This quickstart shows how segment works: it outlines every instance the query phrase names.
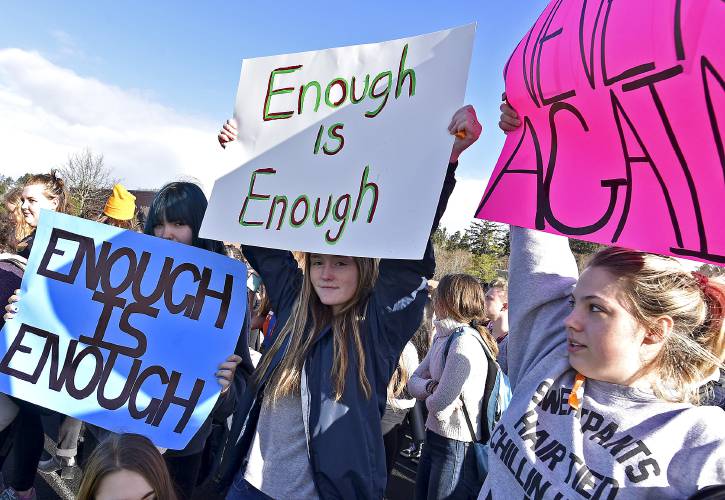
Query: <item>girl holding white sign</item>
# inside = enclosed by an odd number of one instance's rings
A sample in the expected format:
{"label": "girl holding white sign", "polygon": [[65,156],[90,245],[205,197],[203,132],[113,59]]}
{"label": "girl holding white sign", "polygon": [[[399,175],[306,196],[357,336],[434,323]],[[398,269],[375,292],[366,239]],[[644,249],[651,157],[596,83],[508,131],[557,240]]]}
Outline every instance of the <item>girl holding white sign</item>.
{"label": "girl holding white sign", "polygon": [[[387,387],[404,347],[419,326],[427,296],[427,278],[432,277],[435,265],[431,242],[420,261],[364,258],[306,253],[301,271],[289,251],[244,246],[243,251],[253,267],[260,273],[278,319],[278,329],[273,343],[260,362],[253,381],[237,409],[231,432],[233,448],[224,461],[219,479],[223,488],[231,485],[226,498],[383,498],[386,482],[386,466],[381,428],[381,420],[387,397]],[[459,154],[479,138],[481,127],[471,106],[466,106],[455,113],[448,130],[456,137],[432,230],[437,227],[455,183],[454,175]],[[229,121],[219,135],[221,145],[236,138],[236,127]]]}
{"label": "girl holding white sign", "polygon": [[[725,415],[720,408],[699,406],[699,387],[711,377],[716,377],[725,357],[725,286],[696,273],[689,273],[674,258],[613,247],[598,252],[580,276],[566,238],[512,226],[511,242],[509,302],[508,373],[515,395],[490,439],[489,474],[478,498],[538,497],[565,498],[584,496],[591,498],[687,498],[706,486],[725,483]],[[507,104],[503,106],[502,128],[512,128],[513,112]]]}

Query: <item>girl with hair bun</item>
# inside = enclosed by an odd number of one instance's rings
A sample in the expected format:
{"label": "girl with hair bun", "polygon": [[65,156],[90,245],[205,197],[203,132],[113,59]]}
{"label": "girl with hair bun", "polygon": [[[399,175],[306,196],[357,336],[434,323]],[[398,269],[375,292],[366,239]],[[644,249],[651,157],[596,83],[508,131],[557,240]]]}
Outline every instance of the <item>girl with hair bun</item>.
{"label": "girl with hair bun", "polygon": [[21,209],[26,223],[33,229],[32,233],[18,244],[19,255],[28,258],[32,245],[34,230],[38,225],[41,209],[46,209],[65,213],[67,208],[68,194],[65,183],[57,174],[57,170],[52,170],[47,174],[33,174],[25,181],[21,195]]}
{"label": "girl with hair bun", "polygon": [[[699,406],[698,388],[723,365],[725,334],[723,319],[725,296],[723,286],[687,271],[673,258],[619,248],[608,248],[595,255],[580,276],[566,238],[512,226],[509,268],[509,302],[508,373],[514,396],[490,438],[489,473],[478,498],[540,497],[553,498],[688,498],[709,485],[725,483],[725,414],[720,408]],[[504,102],[502,122],[510,122],[515,112]]]}
{"label": "girl with hair bun", "polygon": [[[7,486],[0,494],[0,499],[35,499],[34,483],[37,468],[43,448],[44,434],[41,415],[45,410],[33,404],[13,398],[14,403],[18,406],[19,411],[11,427],[7,429],[2,439],[12,439],[10,452],[14,466],[4,478]],[[41,209],[65,212],[68,196],[64,181],[57,174],[54,170],[47,174],[33,174],[24,182],[20,198],[20,206],[24,220],[31,232],[17,245],[18,255],[24,259],[29,257],[33,242],[35,230],[39,222]],[[14,295],[10,299],[2,296],[2,300],[18,300]],[[5,307],[8,308],[17,308],[12,304]]]}

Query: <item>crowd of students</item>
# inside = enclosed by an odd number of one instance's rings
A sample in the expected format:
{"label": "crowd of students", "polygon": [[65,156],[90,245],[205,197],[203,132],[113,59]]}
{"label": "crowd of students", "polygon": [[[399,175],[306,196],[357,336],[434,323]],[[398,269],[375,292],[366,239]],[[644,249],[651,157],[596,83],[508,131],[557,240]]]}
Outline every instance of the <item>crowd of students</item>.
{"label": "crowd of students", "polygon": [[[72,469],[82,426],[85,443],[97,443],[83,465],[80,499],[190,498],[199,482],[208,478],[227,499],[310,498],[382,498],[400,445],[404,419],[410,421],[415,440],[407,455],[420,455],[416,484],[416,499],[495,498],[685,498],[706,495],[725,481],[725,426],[720,381],[725,355],[725,285],[687,271],[673,258],[616,248],[599,251],[580,275],[565,238],[512,227],[509,283],[500,279],[484,286],[470,275],[449,275],[431,284],[436,261],[430,240],[422,260],[373,259],[242,246],[242,253],[255,274],[249,277],[250,300],[263,291],[264,301],[250,312],[234,352],[221,361],[217,373],[221,395],[213,411],[186,448],[180,451],[158,449],[143,436],[117,435],[66,416],[62,422],[57,456],[42,457],[46,409],[0,394],[0,460],[11,459],[0,499],[35,498],[33,484],[38,467],[45,472]],[[5,320],[14,317],[23,301],[17,291],[41,208],[64,211],[68,190],[54,172],[29,177],[20,191],[11,192],[4,201],[15,227],[3,236],[7,253],[0,255],[0,300],[7,301]],[[173,181],[156,193],[143,232],[217,253],[226,253],[222,243],[198,237],[207,201],[198,185]],[[472,107],[466,106],[454,114],[448,132],[456,136],[431,231],[436,229],[454,186],[459,155],[478,139],[482,128]],[[118,185],[109,200],[102,221],[135,231],[133,196]],[[506,410],[492,418],[487,407],[495,377],[513,391]],[[521,125],[513,109],[504,103],[500,127],[506,131]],[[236,124],[229,120],[218,135],[221,146],[236,138]],[[250,323],[264,335],[250,339]]]}

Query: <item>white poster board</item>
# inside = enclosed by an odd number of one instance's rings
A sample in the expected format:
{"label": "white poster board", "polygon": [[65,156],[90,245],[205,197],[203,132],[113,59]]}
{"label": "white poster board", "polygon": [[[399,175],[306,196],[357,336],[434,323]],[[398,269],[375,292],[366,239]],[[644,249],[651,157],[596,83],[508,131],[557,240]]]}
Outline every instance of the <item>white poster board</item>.
{"label": "white poster board", "polygon": [[235,111],[241,148],[229,148],[241,156],[242,165],[216,181],[201,230],[202,237],[268,247],[332,254],[392,258],[420,258],[426,246],[454,138],[446,131],[452,115],[463,103],[475,29],[473,24],[449,30],[394,41],[243,60]]}

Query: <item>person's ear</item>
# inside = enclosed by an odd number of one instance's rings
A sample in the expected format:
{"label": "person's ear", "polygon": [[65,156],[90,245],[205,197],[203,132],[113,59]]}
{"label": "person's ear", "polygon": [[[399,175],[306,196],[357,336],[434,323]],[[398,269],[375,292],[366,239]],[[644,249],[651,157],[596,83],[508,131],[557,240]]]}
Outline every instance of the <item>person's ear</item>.
{"label": "person's ear", "polygon": [[673,330],[674,322],[672,318],[668,315],[663,315],[656,319],[653,324],[653,328],[647,330],[643,342],[645,344],[656,344],[664,342],[669,336]]}

